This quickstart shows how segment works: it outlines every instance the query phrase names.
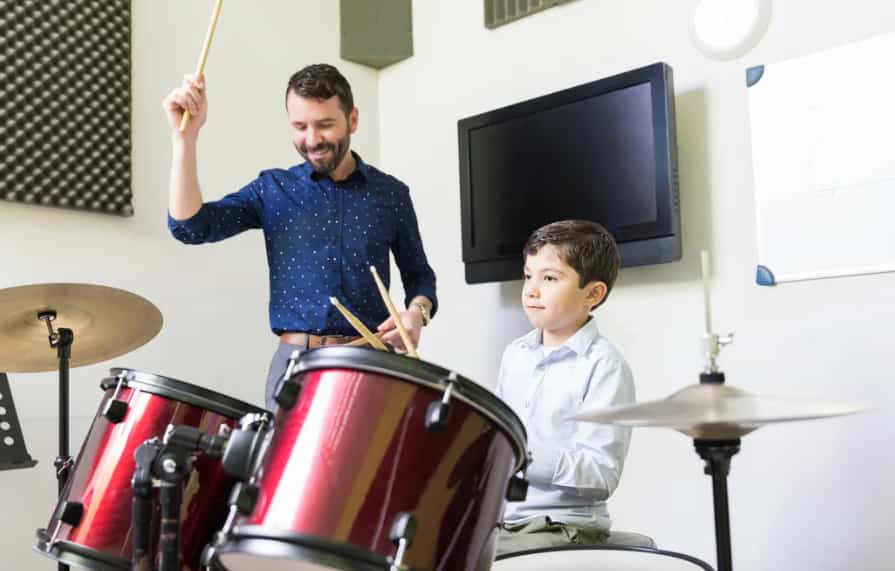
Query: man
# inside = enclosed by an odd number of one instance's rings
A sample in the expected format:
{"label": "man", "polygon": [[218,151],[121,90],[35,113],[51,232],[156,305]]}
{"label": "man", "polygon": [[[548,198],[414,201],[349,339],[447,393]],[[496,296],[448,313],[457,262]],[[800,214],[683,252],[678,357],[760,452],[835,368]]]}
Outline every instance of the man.
{"label": "man", "polygon": [[[368,267],[375,266],[389,285],[389,250],[394,254],[407,295],[401,319],[414,343],[437,308],[435,276],[425,256],[408,187],[397,179],[363,162],[360,156],[350,150],[350,140],[358,125],[358,113],[349,84],[334,66],[317,64],[305,67],[290,78],[286,92],[286,109],[291,127],[293,144],[306,162],[287,169],[267,169],[240,190],[217,201],[203,203],[197,173],[197,137],[207,118],[207,96],[204,78],[187,76],[182,86],[171,91],[162,103],[172,130],[173,154],[169,193],[169,228],[176,239],[191,244],[218,241],[255,227],[264,231],[269,268],[271,329],[281,339],[271,363],[265,395],[266,406],[273,408],[273,396],[292,351],[355,340],[355,331],[330,302],[330,296],[337,298],[369,327],[384,331],[383,340],[402,350],[404,346],[380,296]],[[185,110],[193,116],[184,133],[178,130]]]}

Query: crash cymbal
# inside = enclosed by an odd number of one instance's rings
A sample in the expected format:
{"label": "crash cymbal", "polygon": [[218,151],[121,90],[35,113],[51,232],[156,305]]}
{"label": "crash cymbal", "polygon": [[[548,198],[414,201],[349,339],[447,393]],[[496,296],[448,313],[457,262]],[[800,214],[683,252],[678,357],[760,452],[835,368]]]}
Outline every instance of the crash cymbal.
{"label": "crash cymbal", "polygon": [[0,290],[0,372],[35,372],[56,370],[59,365],[57,350],[49,346],[47,324],[38,318],[38,312],[56,311],[53,327],[71,329],[74,334],[70,366],[75,367],[101,362],[134,350],[149,341],[160,331],[163,321],[160,311],[148,300],[124,290],[93,284],[56,283],[21,286]]}
{"label": "crash cymbal", "polygon": [[861,412],[862,408],[851,404],[834,402],[818,402],[758,397],[740,389],[717,383],[702,383],[684,388],[666,399],[631,405],[624,405],[584,411],[570,418],[577,420],[629,426],[664,427],[675,429],[694,438],[717,440],[738,438],[765,424],[830,417]]}

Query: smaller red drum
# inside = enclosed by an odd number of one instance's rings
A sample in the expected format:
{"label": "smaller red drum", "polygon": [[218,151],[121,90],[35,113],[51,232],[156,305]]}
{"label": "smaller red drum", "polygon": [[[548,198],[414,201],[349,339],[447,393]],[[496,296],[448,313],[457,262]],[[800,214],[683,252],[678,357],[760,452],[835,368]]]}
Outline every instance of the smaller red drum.
{"label": "smaller red drum", "polygon": [[[100,571],[130,569],[132,550],[132,495],[131,482],[135,468],[134,451],[147,440],[154,437],[162,438],[169,424],[193,427],[214,435],[222,424],[235,428],[242,415],[264,412],[251,405],[185,382],[129,369],[115,368],[101,384],[105,394],[47,528],[38,530],[37,551],[61,562]],[[227,495],[234,482],[224,473],[219,460],[200,456],[184,485],[182,519],[181,558],[184,569],[198,570],[201,551],[224,522],[227,510]],[[153,553],[157,550],[158,537],[153,537]],[[157,514],[152,529],[157,529]]]}
{"label": "smaller red drum", "polygon": [[299,389],[292,407],[285,400],[275,415],[273,435],[260,460],[254,481],[257,500],[226,526],[214,551],[214,561],[229,571],[383,570],[392,567],[422,571],[483,571],[490,568],[510,481],[526,465],[526,435],[521,421],[506,405],[484,388],[439,366],[404,356],[362,348],[335,346],[303,352],[280,396]]}

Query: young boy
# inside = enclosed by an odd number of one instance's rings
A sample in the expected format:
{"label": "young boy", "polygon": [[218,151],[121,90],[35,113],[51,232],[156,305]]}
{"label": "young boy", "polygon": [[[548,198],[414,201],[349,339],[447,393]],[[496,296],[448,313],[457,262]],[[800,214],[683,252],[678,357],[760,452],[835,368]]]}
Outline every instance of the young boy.
{"label": "young boy", "polygon": [[618,484],[631,436],[630,428],[568,420],[578,410],[633,402],[635,397],[631,371],[619,351],[600,334],[590,313],[604,302],[616,280],[620,256],[612,236],[601,226],[590,221],[570,220],[545,225],[534,232],[524,247],[524,283],[521,302],[534,330],[511,343],[503,354],[496,393],[515,411],[525,424],[532,461],[526,473],[529,484],[527,500],[508,504],[498,543],[498,554],[568,544],[589,544],[605,542],[611,523],[606,502]]}

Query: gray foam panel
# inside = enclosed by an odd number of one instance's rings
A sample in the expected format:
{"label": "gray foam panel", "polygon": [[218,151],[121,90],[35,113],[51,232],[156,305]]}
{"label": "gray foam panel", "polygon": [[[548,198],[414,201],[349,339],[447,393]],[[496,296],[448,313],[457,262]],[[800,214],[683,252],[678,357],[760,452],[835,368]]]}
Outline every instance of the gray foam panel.
{"label": "gray foam panel", "polygon": [[0,200],[68,208],[126,216],[133,215],[131,183],[131,111],[130,78],[131,0],[0,0]]}

